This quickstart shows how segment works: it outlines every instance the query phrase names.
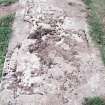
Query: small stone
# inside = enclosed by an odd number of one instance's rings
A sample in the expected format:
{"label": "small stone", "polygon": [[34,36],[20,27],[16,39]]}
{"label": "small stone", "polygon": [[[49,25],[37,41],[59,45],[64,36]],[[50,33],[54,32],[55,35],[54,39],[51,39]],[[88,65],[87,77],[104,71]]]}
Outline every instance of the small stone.
{"label": "small stone", "polygon": [[64,104],[68,103],[70,101],[66,98],[64,98],[63,101]]}
{"label": "small stone", "polygon": [[71,2],[69,2],[68,5],[72,6],[74,4]]}
{"label": "small stone", "polygon": [[5,76],[9,73],[4,72],[6,73],[3,73],[3,76]]}
{"label": "small stone", "polygon": [[38,23],[38,26],[40,26],[44,29],[51,29],[51,28],[50,24],[40,23]]}

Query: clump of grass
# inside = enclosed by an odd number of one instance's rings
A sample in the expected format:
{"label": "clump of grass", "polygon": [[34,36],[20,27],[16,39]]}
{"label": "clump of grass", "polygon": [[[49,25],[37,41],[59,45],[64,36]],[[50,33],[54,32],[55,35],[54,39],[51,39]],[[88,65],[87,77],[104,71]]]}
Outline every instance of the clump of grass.
{"label": "clump of grass", "polygon": [[82,105],[105,105],[105,102],[102,98],[98,97],[88,97],[90,98],[85,98],[85,99]]}
{"label": "clump of grass", "polygon": [[96,43],[100,44],[98,45],[103,45],[105,42],[103,39],[105,34],[103,30],[103,26],[100,21],[100,20],[94,12],[93,12],[91,17],[90,15],[89,21],[90,29],[90,33],[94,41],[95,39]]}
{"label": "clump of grass", "polygon": [[89,6],[92,1],[90,0],[84,0],[85,4]]}
{"label": "clump of grass", "polygon": [[0,0],[0,4],[4,5],[6,5],[4,6],[9,5],[16,2],[18,0]]}
{"label": "clump of grass", "polygon": [[12,15],[5,16],[1,18],[0,19],[0,76],[1,78],[3,66],[5,58],[6,52],[8,45],[9,40],[11,32],[12,32],[12,23],[14,19],[14,14],[10,14]]}
{"label": "clump of grass", "polygon": [[[105,27],[103,26],[101,16],[99,15],[102,9],[100,5],[98,3],[97,0],[84,0],[85,3],[90,10],[90,14],[91,14],[88,19],[88,21],[90,28],[90,35],[94,41],[95,41],[98,46],[99,44],[99,47],[101,51],[102,58],[105,65],[105,52],[104,54],[105,48],[105,32],[103,28]],[[97,7],[99,7],[100,6],[100,10],[97,9]]]}

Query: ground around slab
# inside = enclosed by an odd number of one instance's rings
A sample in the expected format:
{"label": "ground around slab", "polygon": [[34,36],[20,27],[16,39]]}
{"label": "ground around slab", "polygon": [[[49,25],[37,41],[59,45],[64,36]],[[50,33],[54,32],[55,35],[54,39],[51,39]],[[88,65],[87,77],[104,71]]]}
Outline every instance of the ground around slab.
{"label": "ground around slab", "polygon": [[105,96],[105,80],[104,73],[105,75],[104,65],[101,59],[100,53],[98,48],[96,48],[90,38],[88,25],[87,20],[88,13],[86,7],[86,6],[82,0],[24,0],[20,0],[19,5],[21,9],[17,10],[15,20],[13,26],[14,31],[11,39],[9,44],[8,51],[5,62],[4,67],[3,75],[3,79],[1,83],[0,102],[1,105],[82,105],[82,100],[83,102],[84,97],[95,96]]}

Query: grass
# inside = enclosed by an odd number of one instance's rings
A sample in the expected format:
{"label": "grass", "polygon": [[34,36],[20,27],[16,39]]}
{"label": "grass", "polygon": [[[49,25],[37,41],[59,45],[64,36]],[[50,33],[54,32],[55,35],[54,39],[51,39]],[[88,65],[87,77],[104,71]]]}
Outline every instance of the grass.
{"label": "grass", "polygon": [[16,2],[18,0],[0,0],[0,4],[5,5],[9,5]]}
{"label": "grass", "polygon": [[105,16],[105,0],[84,0],[85,3],[90,10],[90,14],[91,14],[88,19],[89,24],[90,28],[90,34],[92,38],[96,43],[99,47],[101,52],[102,58],[105,65],[105,28],[104,30],[105,26],[105,23],[104,25],[103,20]]}
{"label": "grass", "polygon": [[[90,15],[88,19],[89,24],[90,28],[90,35],[95,42],[97,46],[98,45],[99,46],[101,53],[104,64],[105,64],[105,21],[104,23],[105,19],[105,0],[84,0],[85,3],[90,11]],[[85,98],[84,103],[83,101],[83,105],[105,105],[105,101],[100,97],[88,97],[90,98]]]}
{"label": "grass", "polygon": [[102,98],[98,97],[88,97],[90,98],[85,98],[85,99],[82,105],[105,105],[105,102]]}
{"label": "grass", "polygon": [[10,35],[12,31],[12,23],[14,19],[14,14],[10,14],[12,15],[5,16],[1,18],[0,19],[0,78],[2,75],[3,66],[5,59],[6,51],[7,49],[10,36]]}

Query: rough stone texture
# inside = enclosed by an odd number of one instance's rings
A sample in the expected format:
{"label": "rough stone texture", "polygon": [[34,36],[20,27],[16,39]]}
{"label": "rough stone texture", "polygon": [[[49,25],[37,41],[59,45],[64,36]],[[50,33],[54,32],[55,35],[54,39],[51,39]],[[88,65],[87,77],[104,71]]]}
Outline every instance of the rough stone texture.
{"label": "rough stone texture", "polygon": [[0,98],[0,105],[81,105],[83,98],[89,96],[105,96],[104,88],[105,90],[105,72],[103,63],[101,61],[100,54],[97,48],[95,48],[88,34],[88,26],[86,21],[87,13],[85,6],[81,0],[20,0],[20,5],[22,9],[18,11],[17,10],[16,19],[14,23],[14,27],[13,38],[11,39],[4,67],[3,80],[2,79]]}

